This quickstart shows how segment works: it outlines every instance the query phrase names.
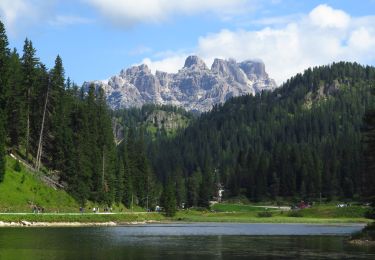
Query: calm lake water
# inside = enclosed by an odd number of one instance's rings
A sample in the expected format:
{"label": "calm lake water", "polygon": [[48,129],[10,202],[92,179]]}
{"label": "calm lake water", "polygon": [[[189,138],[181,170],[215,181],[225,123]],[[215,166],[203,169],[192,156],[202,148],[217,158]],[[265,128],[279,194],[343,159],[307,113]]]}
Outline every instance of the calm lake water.
{"label": "calm lake water", "polygon": [[375,248],[354,246],[345,242],[351,233],[361,230],[362,226],[358,225],[347,225],[341,226],[323,225],[287,224],[239,224],[197,223],[195,224],[163,224],[132,226],[89,228],[0,228],[0,259],[234,259],[238,258],[247,259],[368,259],[375,259]]}

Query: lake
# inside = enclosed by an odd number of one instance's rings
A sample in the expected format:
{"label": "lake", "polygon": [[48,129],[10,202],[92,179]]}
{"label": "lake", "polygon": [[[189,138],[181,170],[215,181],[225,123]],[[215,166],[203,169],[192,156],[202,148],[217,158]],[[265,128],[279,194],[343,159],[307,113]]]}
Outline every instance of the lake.
{"label": "lake", "polygon": [[375,248],[350,245],[346,241],[350,234],[361,230],[362,225],[319,225],[297,224],[238,224],[216,223],[195,223],[193,224],[154,224],[131,226],[104,227],[36,228],[0,228],[0,259],[206,259],[235,259],[239,258],[264,259],[342,259],[346,258],[367,259],[375,259]]}

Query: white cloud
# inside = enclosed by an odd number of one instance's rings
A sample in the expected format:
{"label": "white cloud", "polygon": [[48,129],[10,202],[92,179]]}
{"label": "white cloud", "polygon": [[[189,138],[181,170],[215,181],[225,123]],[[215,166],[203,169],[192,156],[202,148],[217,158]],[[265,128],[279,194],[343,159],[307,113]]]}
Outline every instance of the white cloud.
{"label": "white cloud", "polygon": [[99,11],[103,15],[117,24],[125,26],[130,26],[139,23],[149,23],[162,22],[168,19],[169,17],[183,14],[184,15],[189,15],[207,12],[213,12],[218,13],[224,16],[235,13],[244,12],[249,8],[248,3],[252,0],[175,0],[139,0],[135,1],[123,0],[82,0],[91,5]]}
{"label": "white cloud", "polygon": [[58,26],[63,26],[81,24],[88,24],[93,23],[93,20],[91,19],[86,18],[77,16],[67,15],[57,15],[54,19],[49,22],[51,25]]}
{"label": "white cloud", "polygon": [[[260,59],[265,62],[268,73],[280,84],[290,77],[312,66],[322,65],[341,60],[354,61],[366,64],[375,64],[375,16],[361,17],[351,17],[343,11],[334,9],[326,5],[319,5],[308,14],[297,16],[294,21],[290,21],[286,24],[277,24],[257,30],[225,30],[200,37],[194,52],[201,56],[209,66],[214,57],[229,58],[234,58],[240,61],[247,59]],[[181,67],[182,53],[170,55],[156,61],[146,60],[156,69],[169,68],[169,71],[176,71]]]}
{"label": "white cloud", "polygon": [[8,29],[14,29],[15,23],[17,19],[21,16],[25,15],[28,11],[32,11],[29,13],[33,13],[32,6],[31,6],[26,2],[28,1],[20,0],[1,0],[0,3],[0,17],[2,21],[3,22],[4,22]]}
{"label": "white cloud", "polygon": [[336,10],[329,6],[325,4],[321,4],[323,5],[320,5],[315,8],[310,12],[309,17],[313,25],[319,26],[323,28],[329,27],[334,28],[346,28],[350,22],[350,17],[348,14],[341,10]]}
{"label": "white cloud", "polygon": [[153,61],[149,58],[146,58],[142,60],[141,64],[146,64],[154,74],[156,71],[157,70],[170,73],[174,73],[175,72],[179,69],[183,67],[187,54],[175,54],[175,55],[167,57],[161,60]]}
{"label": "white cloud", "polygon": [[55,4],[55,0],[50,1],[40,0],[0,0],[0,18],[5,25],[6,25],[7,31],[13,34],[17,33],[18,31],[35,23],[39,21],[43,17],[47,17],[51,15],[50,8]]}
{"label": "white cloud", "polygon": [[7,31],[12,35],[14,35],[37,24],[42,24],[47,23],[53,26],[65,26],[79,24],[88,24],[93,22],[94,20],[74,15],[62,15],[56,14],[56,7],[60,0],[0,0],[0,20],[5,24]]}
{"label": "white cloud", "polygon": [[250,25],[254,25],[273,26],[278,26],[287,24],[292,22],[301,17],[301,15],[299,14],[295,14],[291,15],[282,16],[263,18],[248,22],[242,24],[246,26]]}

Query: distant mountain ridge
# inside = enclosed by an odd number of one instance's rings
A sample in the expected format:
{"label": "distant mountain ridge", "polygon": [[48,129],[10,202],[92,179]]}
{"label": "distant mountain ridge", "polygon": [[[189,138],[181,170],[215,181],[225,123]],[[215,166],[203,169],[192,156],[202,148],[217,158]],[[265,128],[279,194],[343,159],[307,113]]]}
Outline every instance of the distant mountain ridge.
{"label": "distant mountain ridge", "polygon": [[247,60],[239,63],[232,59],[227,60],[219,59],[215,59],[210,70],[201,58],[197,56],[188,56],[185,61],[184,67],[176,73],[169,73],[158,71],[153,75],[148,66],[144,64],[126,69],[122,70],[119,75],[113,76],[107,80],[97,81],[90,81],[83,84],[84,89],[88,89],[91,84],[94,84],[96,88],[102,87],[107,97],[107,102],[112,109],[116,109],[134,107],[140,107],[145,104],[170,105],[181,107],[188,111],[197,111],[202,112],[209,111],[215,104],[222,103],[232,97],[261,92],[263,90],[272,90],[277,87],[275,81],[268,76],[265,69],[265,64],[261,61]]}

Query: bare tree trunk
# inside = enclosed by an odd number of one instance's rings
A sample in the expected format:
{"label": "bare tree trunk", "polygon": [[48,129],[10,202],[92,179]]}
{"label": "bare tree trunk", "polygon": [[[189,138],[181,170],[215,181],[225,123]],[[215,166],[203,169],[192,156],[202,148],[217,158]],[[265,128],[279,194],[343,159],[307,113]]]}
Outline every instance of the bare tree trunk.
{"label": "bare tree trunk", "polygon": [[48,84],[47,91],[44,106],[42,121],[40,133],[38,145],[37,155],[36,162],[36,170],[39,171],[41,165],[42,149],[42,144],[43,134],[45,122],[46,113],[48,100],[49,94],[49,82]]}
{"label": "bare tree trunk", "polygon": [[102,185],[104,192],[105,190],[105,180],[104,176],[105,172],[105,157],[104,146],[103,148],[102,163]]}
{"label": "bare tree trunk", "polygon": [[30,127],[30,111],[29,106],[28,104],[27,115],[27,121],[26,138],[26,161],[28,161],[29,149],[29,143]]}

